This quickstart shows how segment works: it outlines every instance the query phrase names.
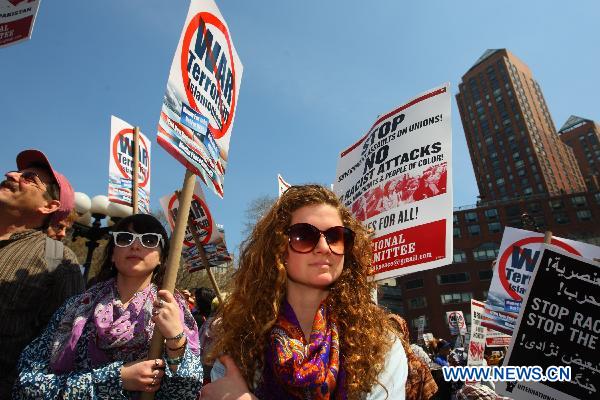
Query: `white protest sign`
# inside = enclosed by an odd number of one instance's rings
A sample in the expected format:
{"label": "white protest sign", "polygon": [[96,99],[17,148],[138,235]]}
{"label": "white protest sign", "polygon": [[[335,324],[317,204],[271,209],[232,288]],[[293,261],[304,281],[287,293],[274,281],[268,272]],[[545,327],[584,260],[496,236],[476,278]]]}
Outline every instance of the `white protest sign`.
{"label": "white protest sign", "polygon": [[278,185],[278,192],[279,198],[291,185],[287,182],[286,182],[280,174],[277,175]]}
{"label": "white protest sign", "polygon": [[200,177],[219,197],[223,197],[223,182],[228,158],[229,144],[238,100],[243,68],[233,44],[228,26],[213,0],[191,1],[189,9],[172,64],[158,127],[158,143],[189,170]]}
{"label": "white protest sign", "polygon": [[427,92],[380,117],[360,140],[342,152],[338,162],[334,190],[353,214],[375,233],[372,245],[374,253],[373,266],[376,281],[445,265],[452,263],[452,199],[451,174],[452,166],[450,100],[449,86],[445,85]]}
{"label": "white protest sign", "polygon": [[451,336],[461,335],[465,335],[467,332],[466,323],[462,311],[446,311],[446,316]]}
{"label": "white protest sign", "polygon": [[11,45],[29,39],[31,36],[38,9],[40,2],[39,0],[0,0],[0,47]]}
{"label": "white protest sign", "polygon": [[[494,272],[490,287],[486,304],[486,319],[481,323],[487,327],[508,334],[512,334],[522,298],[526,293],[537,261],[540,255],[540,247],[544,240],[544,234],[508,227],[504,231]],[[600,258],[600,247],[559,237],[552,237],[551,244],[572,254],[590,259]]]}
{"label": "white protest sign", "polygon": [[[554,246],[543,245],[536,250],[542,252],[536,259],[536,264],[531,276],[531,283],[525,294],[509,350],[506,356],[506,365],[519,367],[535,365],[541,367],[549,379],[539,382],[528,381],[496,382],[496,391],[517,400],[531,399],[533,394],[538,398],[549,398],[567,400],[600,398],[600,264]],[[570,367],[570,374],[566,371],[557,371],[556,367]],[[557,375],[551,376],[548,368],[553,368]],[[552,381],[555,376],[565,381]]]}
{"label": "white protest sign", "polygon": [[485,310],[485,304],[476,300],[471,299],[471,330],[468,351],[468,360],[467,364],[475,366],[483,365],[486,342],[486,329],[481,323]]}
{"label": "white protest sign", "polygon": [[[196,182],[194,188],[194,193],[192,197],[190,208],[190,214],[191,218],[194,222],[194,227],[187,226],[183,246],[182,254],[188,266],[190,272],[203,268],[201,257],[195,245],[190,229],[195,229],[199,239],[205,251],[210,266],[217,266],[231,259],[226,247],[224,239],[224,230],[216,224],[212,215],[207,205],[205,197],[200,185]],[[178,197],[176,193],[170,195],[164,196],[159,200],[171,228],[174,228],[179,205]]]}
{"label": "white protest sign", "polygon": [[[112,202],[129,206],[132,206],[133,179],[133,159],[134,127],[126,122],[114,116],[111,116],[111,127],[108,198]],[[138,208],[141,213],[150,213],[150,181],[151,169],[150,164],[151,156],[151,141],[140,132],[138,144],[139,151],[138,192]]]}

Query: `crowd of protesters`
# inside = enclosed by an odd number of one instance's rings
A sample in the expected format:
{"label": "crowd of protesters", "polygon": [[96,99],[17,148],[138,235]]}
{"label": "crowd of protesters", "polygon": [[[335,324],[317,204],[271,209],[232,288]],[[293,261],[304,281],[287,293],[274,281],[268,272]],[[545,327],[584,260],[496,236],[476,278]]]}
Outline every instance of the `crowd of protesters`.
{"label": "crowd of protesters", "polygon": [[[367,278],[371,259],[370,234],[329,189],[316,185],[292,186],[257,223],[243,248],[228,295],[218,296],[211,288],[171,292],[160,289],[169,252],[169,238],[162,224],[152,215],[138,214],[121,219],[113,228],[100,271],[87,291],[76,255],[61,242],[78,215],[74,211],[74,192],[67,178],[53,168],[47,157],[38,150],[25,150],[16,156],[16,171],[6,172],[0,187],[0,347],[0,399],[84,398],[89,399],[137,398],[140,392],[155,392],[156,399],[498,399],[490,384],[449,383],[442,379],[441,366],[466,365],[466,354],[441,338],[423,347],[411,342],[406,320],[375,305],[370,294],[377,286]],[[157,328],[165,339],[161,358],[147,359],[153,330]]]}

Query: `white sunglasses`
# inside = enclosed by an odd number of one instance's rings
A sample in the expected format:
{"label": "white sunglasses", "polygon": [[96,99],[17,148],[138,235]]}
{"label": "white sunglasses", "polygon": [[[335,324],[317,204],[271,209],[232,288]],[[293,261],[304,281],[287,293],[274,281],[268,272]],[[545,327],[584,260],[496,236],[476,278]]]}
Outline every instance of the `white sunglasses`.
{"label": "white sunglasses", "polygon": [[143,247],[151,249],[156,247],[160,244],[164,247],[164,240],[161,234],[155,233],[146,233],[140,234],[128,232],[112,232],[113,239],[116,246],[121,247],[128,247],[138,238]]}

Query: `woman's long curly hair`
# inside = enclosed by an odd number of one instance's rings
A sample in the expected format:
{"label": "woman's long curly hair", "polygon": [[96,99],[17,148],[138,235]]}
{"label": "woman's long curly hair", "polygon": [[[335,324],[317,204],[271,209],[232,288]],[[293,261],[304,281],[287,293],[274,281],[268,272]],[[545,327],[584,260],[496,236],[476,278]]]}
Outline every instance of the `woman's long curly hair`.
{"label": "woman's long curly hair", "polygon": [[370,293],[377,286],[367,278],[370,268],[372,256],[370,235],[361,223],[354,218],[332,191],[317,185],[307,185],[290,187],[257,223],[249,238],[243,243],[238,268],[231,284],[230,295],[216,313],[221,323],[215,324],[214,341],[205,360],[211,364],[220,354],[228,354],[234,359],[250,388],[255,389],[256,372],[262,373],[265,362],[265,353],[270,332],[277,319],[286,291],[287,274],[284,263],[288,249],[288,237],[284,232],[290,225],[293,212],[305,206],[327,204],[337,209],[344,225],[355,232],[354,247],[346,251],[342,273],[332,286],[327,300],[333,320],[337,325],[340,333],[340,350],[343,357],[347,380],[347,392],[350,399],[359,398],[361,394],[370,392],[384,366],[385,356],[390,349],[393,341],[393,328],[385,312],[374,304]]}

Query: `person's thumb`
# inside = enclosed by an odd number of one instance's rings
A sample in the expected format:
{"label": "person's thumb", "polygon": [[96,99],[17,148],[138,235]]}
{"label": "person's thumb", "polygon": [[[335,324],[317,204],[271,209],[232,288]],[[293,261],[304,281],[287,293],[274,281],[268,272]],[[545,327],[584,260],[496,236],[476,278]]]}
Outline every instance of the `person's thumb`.
{"label": "person's thumb", "polygon": [[219,361],[223,364],[226,369],[226,376],[232,377],[236,376],[240,376],[241,378],[241,373],[231,356],[227,355],[223,355],[219,357]]}

